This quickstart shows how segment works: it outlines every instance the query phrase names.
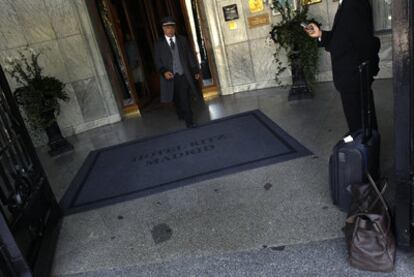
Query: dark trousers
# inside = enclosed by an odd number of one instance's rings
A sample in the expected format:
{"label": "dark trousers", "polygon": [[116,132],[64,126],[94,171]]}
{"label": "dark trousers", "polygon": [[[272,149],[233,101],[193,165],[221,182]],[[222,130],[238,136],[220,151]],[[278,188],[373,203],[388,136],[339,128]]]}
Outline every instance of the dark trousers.
{"label": "dark trousers", "polygon": [[191,103],[190,86],[185,76],[186,75],[177,75],[177,73],[174,77],[174,95],[173,99],[178,117],[185,120],[186,123],[193,123],[193,116],[191,107]]}
{"label": "dark trousers", "polygon": [[[340,91],[344,113],[348,124],[349,131],[354,132],[362,128],[362,105],[361,94],[360,90],[355,91],[351,90],[345,91]],[[371,114],[372,114],[371,121],[371,125],[373,129],[378,129],[377,121],[376,116],[375,107],[372,88],[370,90],[370,95],[369,100],[370,98]]]}

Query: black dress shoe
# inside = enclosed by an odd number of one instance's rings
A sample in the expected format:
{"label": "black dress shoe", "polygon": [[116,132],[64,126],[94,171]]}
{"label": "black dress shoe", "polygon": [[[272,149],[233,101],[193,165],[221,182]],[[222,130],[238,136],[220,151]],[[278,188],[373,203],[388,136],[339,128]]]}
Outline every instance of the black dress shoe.
{"label": "black dress shoe", "polygon": [[192,122],[186,122],[186,127],[189,128],[196,128],[197,126],[198,125]]}

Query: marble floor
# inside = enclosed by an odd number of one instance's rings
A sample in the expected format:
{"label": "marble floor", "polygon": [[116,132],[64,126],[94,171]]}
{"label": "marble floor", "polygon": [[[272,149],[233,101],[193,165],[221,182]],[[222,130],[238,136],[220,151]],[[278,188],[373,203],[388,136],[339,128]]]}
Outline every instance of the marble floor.
{"label": "marble floor", "polygon": [[[63,223],[58,243],[51,276],[283,276],[370,276],[349,268],[346,262],[341,230],[346,216],[331,204],[328,187],[328,159],[333,145],[346,130],[339,97],[330,82],[315,85],[315,99],[292,102],[287,101],[288,89],[276,88],[247,92],[215,98],[195,108],[196,119],[199,123],[258,108],[315,154],[314,155],[208,180],[145,197],[65,217]],[[60,199],[90,151],[103,147],[185,128],[184,123],[177,120],[172,106],[161,106],[139,117],[89,131],[69,138],[76,151],[53,159],[48,157],[45,148],[39,148],[39,155],[52,185],[56,197]],[[381,168],[384,174],[390,171],[393,161],[392,115],[393,111],[392,80],[379,80],[374,83],[379,126],[382,137]],[[406,272],[413,271],[412,254],[399,252],[396,270],[391,276],[407,276]],[[157,239],[157,232],[164,235],[164,240]]]}

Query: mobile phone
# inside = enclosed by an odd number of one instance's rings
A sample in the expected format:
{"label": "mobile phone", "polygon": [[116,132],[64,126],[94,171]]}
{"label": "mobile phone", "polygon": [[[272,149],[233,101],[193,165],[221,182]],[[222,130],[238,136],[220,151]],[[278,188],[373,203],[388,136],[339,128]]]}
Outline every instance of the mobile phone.
{"label": "mobile phone", "polygon": [[313,30],[313,27],[312,26],[305,22],[301,22],[300,25],[302,27],[305,29],[309,30]]}

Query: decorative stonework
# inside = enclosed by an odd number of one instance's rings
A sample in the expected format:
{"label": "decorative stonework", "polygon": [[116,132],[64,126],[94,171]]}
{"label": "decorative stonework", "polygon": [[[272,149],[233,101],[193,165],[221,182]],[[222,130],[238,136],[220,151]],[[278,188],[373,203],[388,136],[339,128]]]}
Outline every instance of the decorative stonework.
{"label": "decorative stonework", "polygon": [[[0,0],[0,64],[3,57],[16,56],[17,50],[28,44],[31,47],[43,53],[39,62],[44,68],[45,73],[61,80],[66,83],[71,99],[69,103],[63,103],[61,107],[61,115],[57,118],[63,133],[67,136],[93,128],[121,120],[114,95],[112,91],[89,17],[86,5],[84,0]],[[38,146],[46,143],[44,134],[30,131],[35,144]],[[15,82],[10,78],[8,79],[12,89],[16,88]]]}
{"label": "decorative stonework", "polygon": [[9,49],[18,47],[26,45],[27,41],[23,34],[23,29],[18,21],[17,14],[15,8],[10,1],[4,0],[0,0],[0,30],[3,35],[5,43],[5,48]]}
{"label": "decorative stonework", "polygon": [[80,22],[76,12],[75,7],[72,2],[67,0],[44,0],[45,2],[46,8],[50,17],[52,24],[53,28],[55,31],[57,37],[60,38],[75,35],[81,33],[80,26]]}
{"label": "decorative stonework", "polygon": [[29,44],[53,40],[56,39],[56,34],[52,26],[50,17],[47,12],[46,7],[43,1],[35,0],[14,0],[12,3],[17,15],[18,20],[20,25],[22,26],[23,32]]}
{"label": "decorative stonework", "polygon": [[92,62],[90,58],[90,50],[86,47],[87,43],[84,37],[80,35],[76,35],[64,38],[59,40],[59,46],[61,50],[61,54],[63,58],[65,63],[68,76],[70,82],[76,81],[93,77],[94,75]]}

